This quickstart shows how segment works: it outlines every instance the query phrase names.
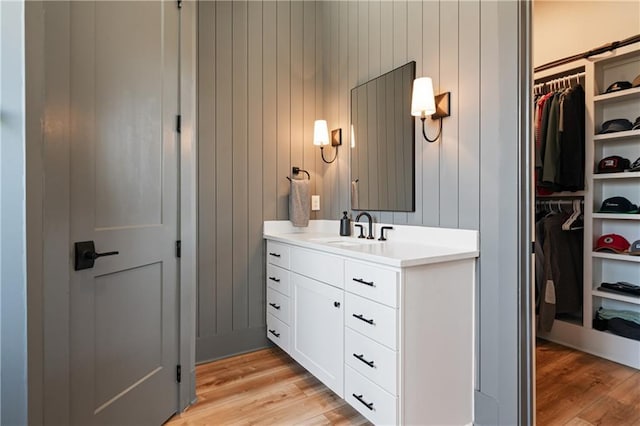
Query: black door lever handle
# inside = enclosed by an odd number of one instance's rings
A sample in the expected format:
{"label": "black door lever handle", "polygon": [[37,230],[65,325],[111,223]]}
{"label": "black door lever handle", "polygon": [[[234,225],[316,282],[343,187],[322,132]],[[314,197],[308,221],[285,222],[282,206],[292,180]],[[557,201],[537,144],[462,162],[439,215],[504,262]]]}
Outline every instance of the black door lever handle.
{"label": "black door lever handle", "polygon": [[118,255],[119,251],[114,251],[99,253],[95,251],[95,245],[93,241],[74,242],[75,259],[74,266],[75,271],[93,268],[95,260],[98,258],[108,256]]}

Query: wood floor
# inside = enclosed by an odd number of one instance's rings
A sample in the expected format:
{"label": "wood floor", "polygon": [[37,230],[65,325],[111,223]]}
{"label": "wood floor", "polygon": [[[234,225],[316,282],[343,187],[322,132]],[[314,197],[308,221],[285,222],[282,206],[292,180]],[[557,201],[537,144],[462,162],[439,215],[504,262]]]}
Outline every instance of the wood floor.
{"label": "wood floor", "polygon": [[583,426],[595,425],[602,426],[640,426],[640,371],[550,342],[539,340],[536,348],[537,424],[541,426],[554,425]]}
{"label": "wood floor", "polygon": [[360,425],[369,424],[362,416],[279,349],[271,348],[202,365],[196,367],[196,392],[198,401],[184,412],[173,417],[167,424],[172,425],[288,425],[294,424],[315,425]]}
{"label": "wood floor", "polygon": [[[289,425],[293,424],[316,425],[357,425],[368,424],[366,420],[279,349],[271,348],[199,366],[196,369],[198,402],[185,411],[169,420],[168,425],[236,425],[240,424]],[[640,426],[640,371],[552,343],[540,340],[536,348],[537,368],[537,425],[600,426]]]}

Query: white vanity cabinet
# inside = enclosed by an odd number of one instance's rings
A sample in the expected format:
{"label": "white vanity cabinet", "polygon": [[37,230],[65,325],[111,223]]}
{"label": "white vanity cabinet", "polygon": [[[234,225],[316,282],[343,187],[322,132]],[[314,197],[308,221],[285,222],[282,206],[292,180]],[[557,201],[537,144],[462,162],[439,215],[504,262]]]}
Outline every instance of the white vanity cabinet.
{"label": "white vanity cabinet", "polygon": [[[452,230],[454,237],[459,233],[469,240],[469,247],[455,248],[425,246],[412,243],[378,243],[341,240],[296,234],[271,234],[265,230],[267,242],[267,336],[299,363],[374,424],[467,425],[473,422],[474,285],[477,250],[477,232]],[[427,228],[413,229],[406,233],[420,239],[441,237],[442,230],[425,232]],[[403,227],[396,227],[394,231],[398,235]]]}

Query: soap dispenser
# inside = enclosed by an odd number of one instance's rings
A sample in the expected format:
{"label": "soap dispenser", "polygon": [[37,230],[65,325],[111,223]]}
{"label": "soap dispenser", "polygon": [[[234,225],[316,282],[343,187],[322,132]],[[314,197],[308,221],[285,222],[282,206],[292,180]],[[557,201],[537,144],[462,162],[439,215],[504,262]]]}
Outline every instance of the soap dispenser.
{"label": "soap dispenser", "polygon": [[340,221],[340,235],[343,236],[350,236],[351,234],[351,221],[347,214],[347,211],[345,211],[344,210],[342,219]]}

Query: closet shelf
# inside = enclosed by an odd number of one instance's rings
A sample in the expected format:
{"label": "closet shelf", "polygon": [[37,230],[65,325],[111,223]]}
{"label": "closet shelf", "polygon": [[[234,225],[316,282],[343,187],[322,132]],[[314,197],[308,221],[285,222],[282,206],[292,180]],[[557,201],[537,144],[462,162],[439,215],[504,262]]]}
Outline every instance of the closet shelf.
{"label": "closet shelf", "polygon": [[618,254],[602,252],[592,252],[592,257],[595,258],[607,259],[612,260],[616,260],[630,262],[640,263],[640,256],[634,256],[622,254]]}
{"label": "closet shelf", "polygon": [[593,180],[616,179],[627,179],[640,178],[640,172],[621,172],[617,173],[594,174],[593,175]]}
{"label": "closet shelf", "polygon": [[628,89],[616,92],[603,94],[594,96],[593,101],[597,104],[602,105],[615,102],[618,102],[631,99],[638,98],[640,99],[640,87],[636,88]]}
{"label": "closet shelf", "polygon": [[598,134],[594,135],[593,140],[596,141],[609,142],[616,141],[631,140],[640,138],[640,130],[630,130],[626,131],[604,134]]}
{"label": "closet shelf", "polygon": [[593,218],[596,219],[601,219],[622,220],[640,220],[640,214],[622,214],[602,213],[593,213]]}
{"label": "closet shelf", "polygon": [[620,301],[633,304],[640,305],[640,297],[626,296],[626,295],[610,292],[606,292],[597,290],[593,290],[592,293],[593,296],[603,298]]}
{"label": "closet shelf", "polygon": [[575,192],[567,191],[563,191],[561,192],[555,192],[551,194],[547,195],[536,195],[535,197],[539,199],[553,199],[558,198],[579,197],[584,197],[586,193],[584,192],[586,191],[573,191]]}

